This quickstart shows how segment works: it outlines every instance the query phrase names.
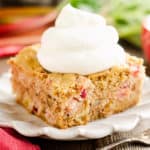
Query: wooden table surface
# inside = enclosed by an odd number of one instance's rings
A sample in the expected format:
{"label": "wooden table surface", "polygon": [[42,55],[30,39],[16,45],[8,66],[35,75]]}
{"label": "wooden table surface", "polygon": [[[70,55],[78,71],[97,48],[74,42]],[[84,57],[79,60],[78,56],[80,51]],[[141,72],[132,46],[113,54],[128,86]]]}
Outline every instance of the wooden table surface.
{"label": "wooden table surface", "polygon": [[[38,138],[26,138],[28,139],[33,143],[40,145],[41,149],[44,150],[94,150],[98,147],[102,147],[118,140],[131,135],[145,130],[146,128],[147,130],[150,126],[150,120],[145,120],[139,124],[135,129],[128,133],[114,133],[114,134],[101,139],[92,140],[78,141],[63,141],[49,140]],[[124,144],[115,148],[117,150],[150,150],[150,148],[149,146],[145,146],[137,143],[126,143],[128,144]],[[9,68],[9,67],[6,63],[6,61],[9,59],[7,58],[3,59],[0,59],[0,74],[7,71]],[[130,53],[138,56],[142,56],[142,52],[140,51],[132,50],[128,50]],[[147,69],[148,72],[150,72],[150,69]]]}

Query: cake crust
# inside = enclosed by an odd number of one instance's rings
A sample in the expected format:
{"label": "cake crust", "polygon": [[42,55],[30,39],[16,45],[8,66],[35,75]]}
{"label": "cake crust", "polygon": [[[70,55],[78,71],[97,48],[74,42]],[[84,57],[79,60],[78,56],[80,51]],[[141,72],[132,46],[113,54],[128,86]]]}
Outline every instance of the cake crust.
{"label": "cake crust", "polygon": [[93,74],[87,75],[85,76],[77,74],[69,74],[57,73],[49,72],[42,68],[37,59],[35,47],[27,47],[20,52],[17,56],[9,60],[9,64],[11,65],[12,77],[11,79],[14,92],[17,97],[17,102],[24,106],[28,111],[38,116],[44,120],[49,124],[56,127],[61,128],[66,128],[78,125],[82,125],[87,123],[90,121],[106,117],[115,113],[123,111],[133,106],[139,102],[141,94],[142,85],[144,77],[144,70],[143,63],[142,59],[127,55],[127,63],[122,66],[115,66],[107,70]]}

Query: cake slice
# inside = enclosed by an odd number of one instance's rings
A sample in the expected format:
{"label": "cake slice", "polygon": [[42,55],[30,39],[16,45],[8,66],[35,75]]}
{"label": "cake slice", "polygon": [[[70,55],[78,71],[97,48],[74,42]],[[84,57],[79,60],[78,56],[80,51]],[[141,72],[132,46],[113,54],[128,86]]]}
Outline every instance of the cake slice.
{"label": "cake slice", "polygon": [[91,121],[102,118],[106,117],[115,113],[121,112],[137,104],[140,101],[142,85],[144,77],[144,68],[142,64],[143,63],[142,59],[141,59],[128,55],[127,56],[126,64],[121,66],[115,66],[107,70],[93,74],[87,75],[72,74],[68,74],[49,72],[44,69],[38,62],[35,47],[26,47],[15,57],[10,59],[9,63],[11,66],[12,75],[11,79],[14,92],[17,98],[17,102],[22,105],[30,112],[38,116],[44,120],[50,125],[60,128],[66,128],[78,125],[83,125]]}

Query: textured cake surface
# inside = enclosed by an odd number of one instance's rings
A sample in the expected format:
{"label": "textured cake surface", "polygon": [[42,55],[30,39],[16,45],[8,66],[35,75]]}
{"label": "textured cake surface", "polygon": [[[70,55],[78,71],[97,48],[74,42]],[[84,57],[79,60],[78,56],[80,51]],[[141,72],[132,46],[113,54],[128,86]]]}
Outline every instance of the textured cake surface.
{"label": "textured cake surface", "polygon": [[24,106],[28,111],[38,116],[44,120],[49,124],[61,128],[67,128],[73,126],[86,124],[90,121],[109,116],[109,115],[123,111],[133,106],[139,102],[141,94],[142,85],[144,77],[144,68],[142,64],[143,63],[142,59],[127,55],[127,63],[122,66],[115,66],[105,71],[85,76],[76,74],[65,74],[59,73],[49,72],[42,68],[37,59],[36,54],[36,50],[34,50],[34,47],[27,47],[20,52],[16,57],[10,59],[9,64],[11,65],[12,77],[11,79],[14,92],[17,97],[17,102]]}

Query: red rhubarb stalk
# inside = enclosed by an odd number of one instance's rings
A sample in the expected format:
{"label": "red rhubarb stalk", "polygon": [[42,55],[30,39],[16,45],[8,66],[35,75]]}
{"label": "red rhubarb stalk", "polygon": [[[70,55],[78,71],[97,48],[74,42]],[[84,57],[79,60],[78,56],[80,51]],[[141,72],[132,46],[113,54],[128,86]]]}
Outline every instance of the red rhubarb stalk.
{"label": "red rhubarb stalk", "polygon": [[56,17],[57,13],[56,12],[52,12],[48,14],[49,15],[34,17],[26,19],[23,20],[15,23],[10,24],[0,25],[0,35],[8,34],[13,33],[18,33],[23,32],[30,31],[37,28],[41,27],[47,24],[53,23]]}
{"label": "red rhubarb stalk", "polygon": [[10,45],[29,45],[37,43],[41,42],[40,41],[41,36],[39,35],[29,35],[31,36],[25,35],[27,36],[18,37],[14,37],[4,38],[0,38],[0,47]]}
{"label": "red rhubarb stalk", "polygon": [[6,46],[0,47],[0,57],[4,57],[17,54],[24,46],[18,45],[12,45],[10,46]]}

